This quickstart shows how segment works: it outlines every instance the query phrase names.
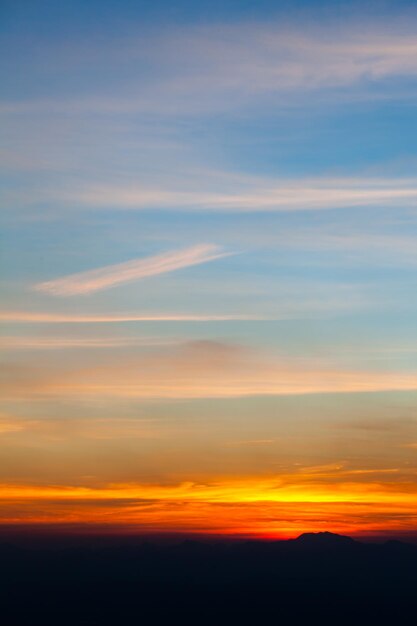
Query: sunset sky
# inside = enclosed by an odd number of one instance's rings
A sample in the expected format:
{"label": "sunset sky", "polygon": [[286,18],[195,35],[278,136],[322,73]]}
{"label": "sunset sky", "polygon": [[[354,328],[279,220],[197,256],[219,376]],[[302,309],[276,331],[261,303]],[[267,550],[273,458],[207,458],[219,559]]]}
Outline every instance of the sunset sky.
{"label": "sunset sky", "polygon": [[417,534],[417,8],[415,2],[294,2],[226,0],[222,2],[103,0],[5,0],[0,11],[1,47],[1,295],[0,524],[135,533],[194,533],[258,537],[293,537],[305,531],[327,530],[362,536]]}

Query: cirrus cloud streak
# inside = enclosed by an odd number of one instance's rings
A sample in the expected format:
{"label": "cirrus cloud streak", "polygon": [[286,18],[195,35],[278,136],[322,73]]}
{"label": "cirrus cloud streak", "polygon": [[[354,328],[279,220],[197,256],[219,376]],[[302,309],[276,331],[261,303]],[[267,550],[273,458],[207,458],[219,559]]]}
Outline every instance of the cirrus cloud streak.
{"label": "cirrus cloud streak", "polygon": [[36,323],[55,324],[68,323],[72,324],[140,322],[207,322],[240,321],[263,321],[277,319],[277,317],[271,317],[255,315],[235,314],[190,314],[184,313],[150,314],[131,313],[121,314],[83,314],[61,313],[36,312],[16,310],[14,311],[0,311],[0,321],[14,323]]}
{"label": "cirrus cloud streak", "polygon": [[145,210],[149,209],[195,211],[244,212],[275,212],[334,209],[353,207],[415,207],[417,203],[417,180],[405,178],[316,178],[272,180],[251,178],[246,180],[232,181],[234,188],[223,191],[181,189],[176,187],[169,189],[165,185],[154,187],[143,185],[120,186],[114,185],[91,185],[77,192],[69,192],[60,197],[66,202],[74,203],[81,207],[103,209]]}
{"label": "cirrus cloud streak", "polygon": [[211,244],[201,244],[196,246],[113,265],[74,274],[61,278],[36,284],[33,289],[37,291],[59,296],[70,296],[91,293],[152,276],[158,275],[219,259],[229,255],[232,253],[222,251],[218,246]]}

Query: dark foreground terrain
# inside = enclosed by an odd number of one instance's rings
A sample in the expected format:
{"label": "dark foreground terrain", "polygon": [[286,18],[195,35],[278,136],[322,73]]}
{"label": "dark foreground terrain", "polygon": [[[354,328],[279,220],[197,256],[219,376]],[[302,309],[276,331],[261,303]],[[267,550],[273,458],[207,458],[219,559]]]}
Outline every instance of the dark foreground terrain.
{"label": "dark foreground terrain", "polygon": [[131,539],[91,539],[12,542],[3,542],[0,547],[0,622],[1,626],[24,625],[86,625],[221,624],[237,625],[242,623],[287,625],[308,624],[390,624],[394,626],[417,625],[417,546],[394,541],[378,544],[361,543],[346,537],[323,533],[303,536],[291,541],[211,543],[187,540],[175,544],[139,543]]}

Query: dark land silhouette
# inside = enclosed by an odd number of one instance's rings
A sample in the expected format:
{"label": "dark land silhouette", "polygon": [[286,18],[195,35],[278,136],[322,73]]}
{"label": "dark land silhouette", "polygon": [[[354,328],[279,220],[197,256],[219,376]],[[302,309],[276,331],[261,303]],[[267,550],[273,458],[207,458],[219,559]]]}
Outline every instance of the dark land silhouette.
{"label": "dark land silhouette", "polygon": [[335,624],[381,624],[404,625],[417,623],[417,546],[393,540],[380,543],[366,543],[330,533],[303,534],[298,539],[283,541],[204,541],[190,539],[166,542],[121,537],[37,538],[21,540],[3,539],[0,546],[0,622],[2,626],[25,625],[59,625],[202,624]]}

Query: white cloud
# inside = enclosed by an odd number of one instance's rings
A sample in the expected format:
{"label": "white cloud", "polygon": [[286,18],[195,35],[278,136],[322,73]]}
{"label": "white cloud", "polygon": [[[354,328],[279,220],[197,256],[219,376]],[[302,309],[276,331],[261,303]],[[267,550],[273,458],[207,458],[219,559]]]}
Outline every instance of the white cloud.
{"label": "white cloud", "polygon": [[[193,190],[163,187],[102,185],[92,185],[82,190],[61,195],[65,202],[75,203],[87,207],[138,210],[153,209],[179,209],[188,211],[263,212],[286,211],[320,210],[350,207],[415,207],[417,203],[417,179],[335,178],[316,178],[271,180],[250,178],[246,181],[233,180],[233,176],[226,191],[213,191],[209,188],[198,190]],[[235,188],[230,190],[230,183]]]}

